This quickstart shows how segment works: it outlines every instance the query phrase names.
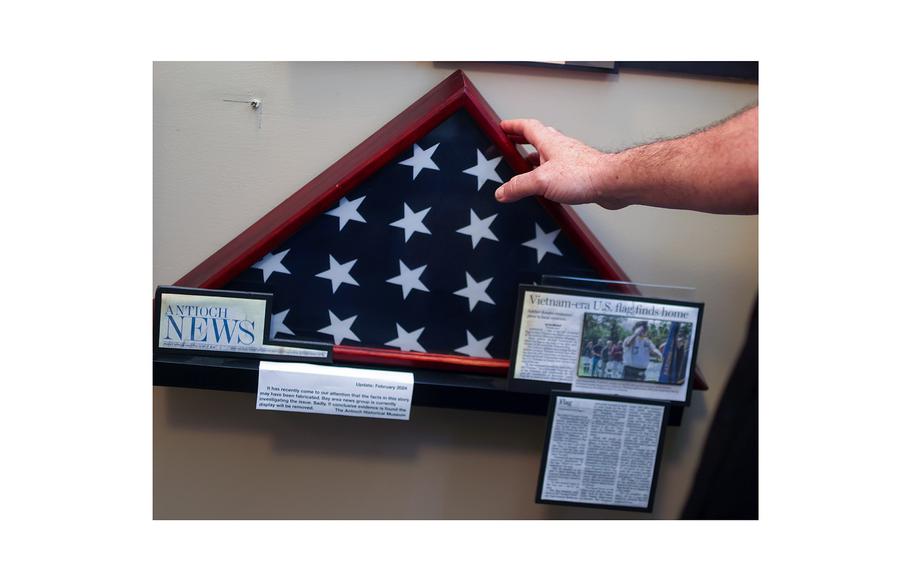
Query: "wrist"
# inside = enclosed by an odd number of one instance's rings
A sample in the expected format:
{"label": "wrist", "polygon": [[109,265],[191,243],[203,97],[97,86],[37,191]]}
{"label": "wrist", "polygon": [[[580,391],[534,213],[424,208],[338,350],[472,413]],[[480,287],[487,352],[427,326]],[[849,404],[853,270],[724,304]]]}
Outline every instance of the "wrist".
{"label": "wrist", "polygon": [[632,195],[629,172],[624,153],[603,153],[600,158],[600,162],[597,171],[597,203],[608,209],[619,209],[635,203]]}

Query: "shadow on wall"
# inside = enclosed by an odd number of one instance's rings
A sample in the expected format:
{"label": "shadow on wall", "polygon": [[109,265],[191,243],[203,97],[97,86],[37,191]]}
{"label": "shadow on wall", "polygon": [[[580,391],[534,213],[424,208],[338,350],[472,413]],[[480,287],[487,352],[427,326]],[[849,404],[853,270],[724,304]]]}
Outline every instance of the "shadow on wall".
{"label": "shadow on wall", "polygon": [[[376,464],[375,460],[400,464],[405,467],[427,468],[420,453],[435,455],[443,453],[455,456],[510,455],[532,456],[519,477],[503,478],[495,472],[469,474],[470,464],[449,464],[453,474],[467,476],[459,481],[449,480],[448,484],[464,491],[460,508],[445,513],[430,511],[425,514],[391,508],[383,512],[370,510],[354,512],[343,507],[338,518],[522,518],[530,511],[538,511],[529,518],[558,519],[650,519],[662,513],[650,514],[568,506],[538,505],[533,504],[538,472],[533,456],[541,456],[547,419],[541,416],[420,407],[412,408],[410,422],[256,410],[254,394],[171,387],[154,387],[157,391],[155,399],[164,407],[156,409],[155,442],[157,449],[170,455],[175,451],[166,446],[175,437],[192,439],[194,434],[214,435],[213,439],[227,440],[252,436],[271,440],[271,451],[279,456],[304,457],[320,464],[320,458],[342,459]],[[192,515],[186,516],[183,501],[175,514],[173,504],[161,505],[160,518],[335,518],[334,510],[312,507],[265,514],[261,512],[212,512],[212,505],[192,491]],[[684,458],[681,451],[692,446],[691,428],[668,428],[662,463],[664,472],[670,463]],[[695,397],[683,420],[692,420],[705,414],[703,397]],[[515,498],[527,504],[524,514],[510,516]],[[657,503],[662,502],[661,491],[671,491],[673,484],[658,482]],[[504,500],[502,511],[486,500],[497,494]],[[200,481],[193,476],[187,479],[180,474],[182,482],[194,486]],[[481,499],[476,508],[468,504],[473,499]],[[431,466],[429,472],[440,473]],[[422,490],[414,488],[415,496]],[[361,473],[368,475],[369,467]]]}
{"label": "shadow on wall", "polygon": [[405,460],[413,459],[422,447],[463,447],[505,452],[541,452],[547,422],[543,416],[511,415],[505,421],[499,413],[420,407],[412,407],[410,421],[402,421],[255,410],[255,394],[166,387],[154,387],[165,390],[167,428],[171,431],[189,430],[228,433],[251,433],[269,436],[273,441],[275,451],[281,453],[304,453],[310,455],[380,456]]}

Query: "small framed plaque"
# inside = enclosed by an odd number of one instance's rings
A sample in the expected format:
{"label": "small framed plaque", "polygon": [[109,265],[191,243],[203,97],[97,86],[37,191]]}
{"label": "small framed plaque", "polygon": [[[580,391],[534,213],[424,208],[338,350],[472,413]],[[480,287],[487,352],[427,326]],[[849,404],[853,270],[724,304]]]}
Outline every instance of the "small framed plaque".
{"label": "small framed plaque", "polygon": [[627,399],[586,393],[554,391],[551,395],[548,417],[547,435],[542,458],[536,498],[537,503],[568,505],[648,512],[652,512],[668,412],[668,403]]}
{"label": "small framed plaque", "polygon": [[572,390],[633,398],[664,401],[674,404],[689,405],[693,375],[704,304],[624,295],[562,287],[522,285],[519,290],[509,375],[511,379],[557,383],[571,386]]}
{"label": "small framed plaque", "polygon": [[270,334],[272,295],[267,293],[240,292],[167,286],[159,286],[156,292],[155,308],[154,348],[163,352],[190,353],[210,355],[226,355],[280,361],[298,361],[330,363],[332,359],[332,344],[272,338]]}

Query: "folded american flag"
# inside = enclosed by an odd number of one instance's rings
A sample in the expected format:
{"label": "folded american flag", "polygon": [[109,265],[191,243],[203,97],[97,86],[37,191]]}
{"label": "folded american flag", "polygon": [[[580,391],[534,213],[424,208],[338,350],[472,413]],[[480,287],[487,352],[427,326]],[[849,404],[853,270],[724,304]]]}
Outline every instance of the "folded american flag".
{"label": "folded american flag", "polygon": [[271,332],[277,336],[330,341],[339,344],[480,357],[509,358],[518,283],[539,282],[542,273],[593,277],[596,273],[535,199],[500,205],[493,196],[495,189],[514,174],[465,109],[458,111],[414,144],[227,284],[226,289],[271,292],[274,296]]}

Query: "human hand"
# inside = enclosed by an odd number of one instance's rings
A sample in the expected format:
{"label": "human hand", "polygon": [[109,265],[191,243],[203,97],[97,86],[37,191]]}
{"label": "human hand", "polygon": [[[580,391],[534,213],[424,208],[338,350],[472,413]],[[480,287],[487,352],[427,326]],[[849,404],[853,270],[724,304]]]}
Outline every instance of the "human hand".
{"label": "human hand", "polygon": [[515,144],[532,144],[537,150],[527,158],[536,167],[532,171],[515,176],[496,190],[495,195],[500,202],[510,202],[533,195],[538,195],[557,202],[569,204],[596,203],[611,209],[619,209],[629,204],[617,195],[606,192],[611,155],[599,151],[544,125],[535,119],[502,120],[501,127]]}

